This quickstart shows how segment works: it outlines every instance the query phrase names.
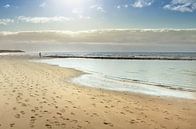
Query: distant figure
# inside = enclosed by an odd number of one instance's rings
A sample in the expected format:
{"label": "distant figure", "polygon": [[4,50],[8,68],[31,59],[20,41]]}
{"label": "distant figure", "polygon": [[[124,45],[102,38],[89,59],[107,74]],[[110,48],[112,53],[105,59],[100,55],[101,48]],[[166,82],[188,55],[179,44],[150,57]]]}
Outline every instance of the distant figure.
{"label": "distant figure", "polygon": [[42,56],[40,51],[39,54],[40,59]]}

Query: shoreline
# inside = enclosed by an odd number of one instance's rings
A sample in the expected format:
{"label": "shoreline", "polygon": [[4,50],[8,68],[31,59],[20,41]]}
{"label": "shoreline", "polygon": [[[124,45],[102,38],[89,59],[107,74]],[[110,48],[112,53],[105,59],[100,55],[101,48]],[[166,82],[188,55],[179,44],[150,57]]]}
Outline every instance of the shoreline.
{"label": "shoreline", "polygon": [[[104,90],[108,90],[118,92],[127,92],[131,94],[133,93],[138,94],[154,96],[159,96],[169,98],[184,99],[191,99],[196,100],[196,93],[194,89],[189,89],[185,87],[186,88],[177,87],[173,86],[175,87],[160,84],[152,83],[139,82],[135,82],[135,80],[131,80],[133,84],[137,85],[138,83],[138,87],[140,84],[144,87],[151,86],[154,90],[154,88],[158,90],[163,90],[164,92],[164,93],[160,95],[151,93],[140,92],[136,92],[132,90],[128,89],[121,90],[119,89],[113,89],[102,86],[96,86],[98,85],[93,86],[93,84],[87,84],[86,82],[82,82],[80,79],[83,76],[88,76],[88,75],[93,77],[94,73],[92,72],[89,73],[84,70],[71,67],[61,66],[57,64],[49,63],[46,61],[47,62],[42,61],[44,62],[35,61],[35,62],[42,63],[50,65],[54,65],[58,67],[65,68],[70,68],[78,71],[78,70],[84,73],[79,76],[72,78],[70,82],[74,84],[83,86],[84,87],[89,87],[93,88],[98,89],[100,88]],[[45,60],[55,59],[59,59],[57,58],[48,58]],[[169,93],[167,96],[166,92],[170,92]],[[77,79],[79,79],[80,80],[78,82]],[[46,59],[42,59],[40,60],[44,60]],[[145,86],[144,86],[143,85],[147,85]],[[177,95],[172,95],[175,94]]]}
{"label": "shoreline", "polygon": [[[179,97],[165,96],[159,96],[147,94],[133,92],[125,91],[121,91],[106,89],[97,87],[96,89],[96,87],[92,87],[84,85],[78,83],[74,83],[72,80],[79,77],[83,75],[90,74],[92,73],[88,73],[84,71],[73,68],[66,67],[62,67],[58,65],[56,65],[45,63],[40,62],[36,61],[31,61],[33,62],[29,61],[32,63],[42,64],[51,66],[60,68],[64,69],[73,70],[75,73],[75,75],[71,76],[65,80],[67,81],[67,82],[77,87],[89,89],[94,90],[103,91],[111,93],[120,94],[132,95],[139,96],[156,98],[170,100],[183,100],[181,101],[187,100],[191,100],[189,101],[194,100],[192,101],[196,100],[196,98],[191,98],[193,99],[180,97],[178,98]],[[182,92],[189,92],[191,91],[182,90]],[[39,59],[35,59],[37,60],[41,59],[42,61],[42,58],[37,58]],[[167,87],[163,87],[166,88],[167,90]],[[162,86],[157,86],[159,87],[160,87]],[[48,59],[50,59],[49,57]],[[156,86],[158,85],[154,85]],[[173,90],[172,88],[171,90]]]}
{"label": "shoreline", "polygon": [[83,74],[77,70],[64,68],[35,62],[29,62],[28,58],[10,59],[9,57],[1,58],[0,56],[0,95],[1,99],[0,112],[0,128],[5,129],[5,128],[22,129],[34,128],[39,129],[46,129],[50,128],[59,129],[79,128],[84,129],[123,129],[127,128],[142,129],[144,128],[149,129],[155,128],[160,129],[174,129],[178,128],[185,129],[194,129],[196,126],[195,122],[196,118],[196,101],[194,100],[177,99],[136,94],[132,93],[110,91],[85,87],[68,82],[68,79]]}
{"label": "shoreline", "polygon": [[[80,78],[80,76],[87,74],[89,73],[84,73],[80,75],[70,79],[70,83],[83,87],[95,89],[99,89],[98,90],[100,89],[108,91],[115,92],[130,94],[134,94],[144,96],[149,96],[154,97],[152,96],[156,97],[170,99],[170,98],[173,99],[177,99],[192,100],[196,100],[196,92],[191,90],[179,90],[179,88],[170,88],[162,86],[150,84],[147,84],[153,86],[157,88],[163,88],[163,90],[168,90],[172,92],[184,93],[187,94],[185,93],[191,94],[192,97],[175,96],[165,95],[156,95],[145,93],[139,92],[127,91],[119,90],[115,90],[104,88],[102,88],[94,86],[91,86],[87,85],[89,86],[82,84],[79,83],[81,82],[73,82],[74,79]],[[142,84],[146,84],[144,83],[139,83]],[[61,68],[65,68],[67,67],[63,67]],[[77,70],[77,71],[79,70],[75,69],[73,70]],[[60,67],[59,65],[58,67]]]}
{"label": "shoreline", "polygon": [[[138,96],[157,98],[165,100],[182,100],[182,101],[186,100],[195,101],[196,99],[196,94],[193,95],[193,98],[178,97],[170,96],[162,96],[146,94],[142,93],[138,93],[129,91],[125,91],[115,90],[108,89],[96,87],[86,86],[88,85],[81,85],[83,84],[73,82],[73,78],[74,79],[78,78],[84,75],[92,74],[93,73],[88,73],[84,71],[73,68],[66,67],[62,67],[58,65],[55,65],[41,62],[37,61],[32,61],[33,63],[44,64],[51,66],[67,69],[70,69],[77,72],[77,74],[67,79],[69,83],[76,86],[81,88],[92,89],[102,91],[109,92],[117,94],[122,94]],[[174,88],[170,89],[171,88],[164,87],[157,85],[149,84],[151,85],[170,90],[177,91],[175,90],[182,92],[195,93],[195,91],[183,90],[178,90],[178,88]],[[50,58],[45,58],[48,59],[52,59]],[[141,84],[143,84],[142,82]]]}

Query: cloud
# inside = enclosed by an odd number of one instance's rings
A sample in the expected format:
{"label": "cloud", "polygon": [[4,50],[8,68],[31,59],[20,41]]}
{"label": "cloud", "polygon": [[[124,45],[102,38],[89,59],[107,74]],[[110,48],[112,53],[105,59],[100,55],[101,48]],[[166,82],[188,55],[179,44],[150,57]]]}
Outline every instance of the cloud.
{"label": "cloud", "polygon": [[104,7],[99,6],[98,8],[97,6],[97,11],[104,13],[107,12],[102,8]]}
{"label": "cloud", "polygon": [[14,23],[14,20],[12,19],[0,19],[0,25],[7,25],[11,23]]}
{"label": "cloud", "polygon": [[128,5],[126,4],[123,6],[126,8],[128,8]]}
{"label": "cloud", "polygon": [[82,8],[73,8],[72,11],[72,13],[76,15],[78,19],[87,19],[87,20],[92,18],[89,16],[84,16],[83,14],[84,12]]}
{"label": "cloud", "polygon": [[48,3],[44,2],[40,4],[39,7],[41,8],[45,8],[47,4]]}
{"label": "cloud", "polygon": [[167,45],[176,44],[183,44],[185,45],[192,44],[196,45],[196,30],[177,30],[161,29],[153,30],[149,29],[139,30],[133,30],[115,29],[112,29],[108,30],[100,30],[80,31],[76,32],[66,31],[38,31],[16,32],[0,32],[0,41],[4,42],[5,40],[10,41],[17,42],[15,41],[24,42],[59,42],[64,43],[73,42],[84,43],[82,42],[95,43],[100,43],[104,44],[111,43],[115,44],[116,43],[120,44],[124,43],[133,44],[156,44],[154,45],[161,44]]}
{"label": "cloud", "polygon": [[83,9],[79,8],[73,8],[72,11],[73,14],[83,14]]}
{"label": "cloud", "polygon": [[90,8],[93,9],[98,7],[98,5],[91,5]]}
{"label": "cloud", "polygon": [[9,8],[10,6],[10,4],[7,4],[3,6],[5,8]]}
{"label": "cloud", "polygon": [[96,11],[103,13],[105,13],[106,12],[102,6],[96,5],[91,5],[90,8],[92,9],[96,9]]}
{"label": "cloud", "polygon": [[123,4],[125,5],[117,5],[116,8],[119,9],[124,8],[128,8],[130,6],[127,4]]}
{"label": "cloud", "polygon": [[121,9],[121,5],[117,5],[116,7],[117,9]]}
{"label": "cloud", "polygon": [[136,1],[132,4],[130,5],[133,7],[137,8],[141,8],[149,6],[155,1],[153,0],[134,0]]}
{"label": "cloud", "polygon": [[11,23],[24,23],[39,24],[52,23],[67,22],[73,21],[76,20],[88,20],[92,18],[89,16],[85,16],[81,14],[78,14],[77,17],[66,17],[62,16],[46,17],[33,17],[19,16],[15,18],[9,19],[10,18],[4,19],[0,19],[0,25],[7,25]]}
{"label": "cloud", "polygon": [[173,0],[168,4],[163,7],[163,8],[168,10],[182,12],[192,12],[196,10],[196,1],[194,0]]}
{"label": "cloud", "polygon": [[18,49],[28,51],[95,51],[137,51],[162,51],[160,52],[167,51],[196,51],[196,29],[190,30],[171,30],[166,29],[154,30],[147,29],[143,30],[137,30],[112,29],[108,30],[100,30],[80,31],[76,32],[66,31],[34,31],[12,32],[0,32],[0,49]]}
{"label": "cloud", "polygon": [[20,22],[32,23],[36,24],[40,23],[41,24],[53,22],[61,22],[70,21],[73,19],[69,17],[58,16],[52,17],[31,17],[19,16],[18,18],[17,16],[17,21]]}
{"label": "cloud", "polygon": [[85,20],[90,20],[92,18],[90,16],[78,15],[78,19]]}

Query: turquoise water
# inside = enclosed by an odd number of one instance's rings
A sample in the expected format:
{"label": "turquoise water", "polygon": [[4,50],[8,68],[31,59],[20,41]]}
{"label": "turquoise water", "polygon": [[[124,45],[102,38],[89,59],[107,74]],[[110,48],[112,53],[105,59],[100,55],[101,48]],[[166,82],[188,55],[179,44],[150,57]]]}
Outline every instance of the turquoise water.
{"label": "turquoise water", "polygon": [[176,97],[187,98],[195,98],[196,88],[196,61],[187,61],[177,60],[179,61],[159,60],[108,60],[86,59],[46,59],[38,62],[46,63],[59,66],[77,69],[89,73],[73,79],[72,81],[81,85],[112,90],[133,92],[146,94],[160,96]]}

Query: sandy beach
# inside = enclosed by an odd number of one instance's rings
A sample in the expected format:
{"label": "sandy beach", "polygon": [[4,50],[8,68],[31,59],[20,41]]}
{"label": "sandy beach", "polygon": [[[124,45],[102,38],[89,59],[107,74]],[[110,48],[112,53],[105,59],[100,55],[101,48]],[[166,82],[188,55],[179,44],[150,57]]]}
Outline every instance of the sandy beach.
{"label": "sandy beach", "polygon": [[94,89],[75,85],[70,83],[69,79],[82,74],[81,72],[71,69],[62,68],[45,64],[29,62],[29,58],[0,57],[0,129],[32,129],[30,128],[39,129],[196,129],[196,100],[168,98],[159,97],[128,93],[108,91],[100,89]]}

